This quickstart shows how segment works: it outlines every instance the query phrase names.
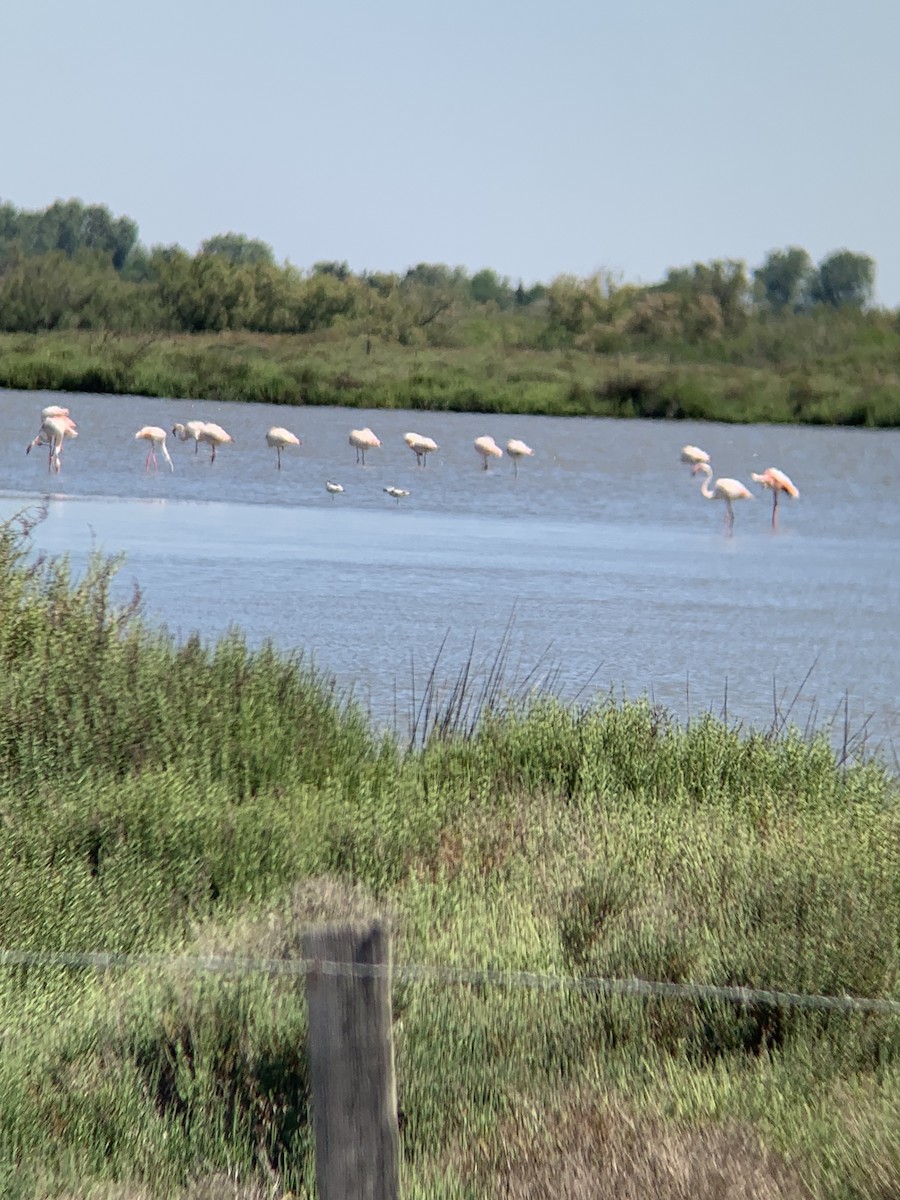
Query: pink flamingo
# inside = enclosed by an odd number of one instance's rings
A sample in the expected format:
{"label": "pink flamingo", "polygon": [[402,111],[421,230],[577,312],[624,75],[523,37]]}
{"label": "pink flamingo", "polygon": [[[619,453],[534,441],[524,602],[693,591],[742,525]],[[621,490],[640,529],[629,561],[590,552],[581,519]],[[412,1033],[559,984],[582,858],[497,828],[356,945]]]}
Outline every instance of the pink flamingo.
{"label": "pink flamingo", "polygon": [[488,470],[488,459],[491,457],[497,458],[502,457],[503,451],[490,436],[480,436],[475,439],[474,444],[477,453],[481,455],[483,459],[483,469]]}
{"label": "pink flamingo", "polygon": [[208,422],[203,424],[202,428],[196,436],[197,443],[202,442],[211,445],[211,464],[215,462],[217,449],[221,445],[233,443],[234,438],[219,425],[215,423]]}
{"label": "pink flamingo", "polygon": [[799,491],[787,475],[777,468],[769,467],[762,474],[751,473],[751,478],[765,488],[771,489],[773,494],[772,528],[777,530],[778,522],[778,513],[779,495],[783,491],[793,498],[799,497]]}
{"label": "pink flamingo", "polygon": [[266,441],[269,448],[275,448],[277,455],[277,469],[281,471],[281,451],[287,446],[298,446],[302,444],[301,439],[283,427],[271,427],[266,434]]}
{"label": "pink flamingo", "polygon": [[701,494],[706,498],[712,500],[719,499],[724,500],[726,505],[725,526],[725,535],[730,537],[733,531],[734,517],[733,502],[738,500],[755,498],[746,486],[735,479],[726,477],[717,478],[713,488],[709,489],[709,482],[712,475],[712,468],[708,463],[700,462],[693,466],[692,474],[703,474],[704,478],[701,487]]}
{"label": "pink flamingo", "polygon": [[26,455],[34,447],[42,445],[49,445],[48,471],[59,473],[61,466],[61,455],[63,443],[66,437],[73,439],[78,436],[77,428],[74,420],[68,415],[66,410],[65,415],[49,415],[43,418],[41,426],[37,436],[26,446]]}
{"label": "pink flamingo", "polygon": [[413,432],[409,432],[404,435],[404,440],[407,445],[416,455],[418,466],[427,466],[427,453],[438,451],[439,448],[436,442],[432,439]]}
{"label": "pink flamingo", "polygon": [[150,445],[145,463],[145,472],[152,468],[158,471],[158,461],[156,455],[156,449],[160,450],[171,471],[174,471],[174,466],[166,445],[167,434],[165,429],[153,426],[145,426],[135,433],[135,440],[141,439],[148,441]]}
{"label": "pink flamingo", "polygon": [[365,453],[367,449],[377,448],[381,447],[381,442],[369,427],[351,430],[348,443],[355,447],[357,463],[365,466]]}
{"label": "pink flamingo", "polygon": [[524,442],[518,439],[510,439],[506,445],[506,452],[512,458],[514,465],[514,475],[517,475],[517,465],[519,458],[533,456],[534,450]]}
{"label": "pink flamingo", "polygon": [[185,423],[174,423],[172,430],[172,434],[182,441],[188,441],[193,439],[195,442],[195,455],[199,449],[199,435],[202,431],[206,423],[200,420],[191,420]]}
{"label": "pink flamingo", "polygon": [[710,457],[708,453],[696,446],[688,444],[682,447],[680,461],[694,466],[700,463],[710,463]]}

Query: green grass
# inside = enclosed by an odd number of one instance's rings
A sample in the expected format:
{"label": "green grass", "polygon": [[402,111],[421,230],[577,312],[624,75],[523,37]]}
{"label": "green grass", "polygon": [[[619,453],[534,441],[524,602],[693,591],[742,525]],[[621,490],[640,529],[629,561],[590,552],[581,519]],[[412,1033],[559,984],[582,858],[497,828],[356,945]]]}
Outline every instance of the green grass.
{"label": "green grass", "polygon": [[[103,951],[160,956],[157,962],[109,971],[37,964],[0,970],[0,1179],[4,1195],[125,1198],[309,1195],[314,1172],[305,1059],[306,1017],[301,980],[261,973],[210,974],[186,968],[182,955],[295,958],[309,922],[381,913],[394,927],[395,961],[583,976],[603,975],[900,999],[900,788],[879,762],[843,762],[823,735],[740,733],[707,716],[683,728],[647,701],[564,706],[550,696],[508,697],[499,674],[474,698],[457,692],[404,742],[374,733],[361,713],[306,661],[247,647],[237,633],[214,644],[178,643],[142,623],[139,605],[110,602],[113,563],[99,558],[76,580],[63,562],[33,559],[27,518],[0,528],[0,946],[35,953]],[[845,1200],[894,1196],[900,1188],[900,1022],[895,1018],[704,1001],[599,997],[584,991],[462,986],[433,979],[396,983],[393,1004],[406,1197],[578,1195],[583,1176],[624,1197],[627,1177],[645,1194],[679,1195],[816,1196]]]}
{"label": "green grass", "polygon": [[540,350],[499,342],[411,347],[333,329],[317,335],[289,336],[230,333],[216,335],[0,334],[0,387],[308,405],[586,416],[600,416],[897,427],[900,423],[900,388],[895,345],[837,342],[814,356],[793,348],[734,342],[730,356],[714,347],[664,347],[640,353],[598,353],[570,348]]}

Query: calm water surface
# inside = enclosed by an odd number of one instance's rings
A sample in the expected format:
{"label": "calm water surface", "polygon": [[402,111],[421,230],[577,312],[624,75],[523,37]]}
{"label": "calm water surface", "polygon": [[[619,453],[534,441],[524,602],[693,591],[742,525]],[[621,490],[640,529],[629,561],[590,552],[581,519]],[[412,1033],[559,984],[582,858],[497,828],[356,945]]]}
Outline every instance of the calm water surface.
{"label": "calm water surface", "polygon": [[[211,638],[237,625],[254,645],[265,639],[305,652],[369,707],[375,719],[406,729],[412,700],[444,644],[437,675],[450,682],[474,646],[474,660],[489,667],[509,628],[509,684],[550,672],[567,698],[603,693],[651,696],[682,718],[707,710],[765,728],[778,709],[800,726],[833,724],[839,741],[848,709],[851,728],[895,765],[900,736],[896,680],[900,674],[900,573],[897,569],[900,432],[276,407],[119,397],[0,391],[4,438],[0,516],[48,498],[48,516],[33,535],[37,548],[68,552],[77,566],[93,548],[126,554],[118,582],[123,595],[138,582],[148,616],[181,638],[196,630]],[[780,505],[780,530],[772,533],[768,496],[737,505],[734,538],[723,538],[723,505],[706,501],[677,455],[686,441],[708,449],[716,472],[750,483],[750,473],[775,464],[790,473],[802,496]],[[236,438],[210,466],[208,449],[168,440],[176,470],[145,474],[146,444],[132,439],[139,426],[199,418],[221,422]],[[65,446],[61,474],[49,476],[45,451],[23,454],[46,403],[69,404],[81,435]],[[471,442],[485,432],[498,441],[521,437],[536,450],[515,475],[508,457],[482,471]],[[278,470],[263,435],[272,424],[286,424],[304,440]],[[383,442],[359,467],[347,439],[350,428],[370,424]],[[410,429],[434,438],[441,448],[421,470],[401,438]],[[412,493],[398,504],[381,490],[392,484]],[[326,477],[344,485],[345,493],[333,500],[324,489]]]}

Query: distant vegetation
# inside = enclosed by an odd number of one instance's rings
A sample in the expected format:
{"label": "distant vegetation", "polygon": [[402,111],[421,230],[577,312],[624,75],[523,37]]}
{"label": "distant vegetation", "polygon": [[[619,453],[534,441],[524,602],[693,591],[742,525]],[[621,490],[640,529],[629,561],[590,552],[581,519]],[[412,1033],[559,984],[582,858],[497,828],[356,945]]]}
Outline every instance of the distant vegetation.
{"label": "distant vegetation", "polygon": [[72,199],[36,213],[0,204],[0,384],[14,387],[343,405],[870,425],[900,425],[900,315],[872,307],[876,265],[867,255],[840,249],[815,265],[802,247],[775,250],[754,270],[734,259],[669,270],[665,279],[648,287],[629,284],[601,271],[587,278],[564,276],[526,288],[486,268],[472,275],[458,267],[421,263],[403,273],[352,272],[344,262],[318,262],[307,270],[276,262],[268,244],[233,232],[211,236],[194,255],[177,246],[144,248],[134,221]]}

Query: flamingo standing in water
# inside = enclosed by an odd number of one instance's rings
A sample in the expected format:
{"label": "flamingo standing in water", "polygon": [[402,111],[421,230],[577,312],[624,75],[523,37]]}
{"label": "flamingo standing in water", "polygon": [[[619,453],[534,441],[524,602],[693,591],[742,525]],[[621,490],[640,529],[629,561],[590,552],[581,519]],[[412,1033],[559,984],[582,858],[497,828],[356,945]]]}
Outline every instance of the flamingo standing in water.
{"label": "flamingo standing in water", "polygon": [[510,439],[506,445],[506,452],[512,458],[514,465],[514,475],[517,476],[517,465],[519,458],[533,456],[534,450],[524,442],[518,439]]}
{"label": "flamingo standing in water", "polygon": [[282,427],[271,427],[266,434],[266,441],[268,446],[277,450],[277,469],[281,471],[281,453],[283,448],[287,446],[298,446],[302,444],[301,440],[293,433]]}
{"label": "flamingo standing in water", "polygon": [[432,439],[413,432],[409,432],[404,435],[404,440],[407,445],[416,455],[418,466],[427,466],[427,453],[438,451],[439,448],[436,442]]}
{"label": "flamingo standing in water", "polygon": [[203,429],[206,423],[199,420],[191,420],[185,423],[177,423],[173,425],[172,433],[182,441],[188,441],[193,439],[195,442],[195,455],[199,449],[199,435]]}
{"label": "flamingo standing in water", "polygon": [[681,462],[695,466],[700,463],[710,463],[710,457],[708,453],[696,446],[688,444],[682,447],[680,458]]}
{"label": "flamingo standing in water", "polygon": [[481,455],[483,459],[483,469],[488,470],[488,460],[491,456],[497,458],[502,457],[503,451],[490,436],[480,436],[475,439],[474,444],[477,453]]}
{"label": "flamingo standing in water", "polygon": [[57,409],[55,405],[49,411],[56,408],[56,415],[42,416],[42,423],[38,434],[26,448],[26,455],[36,446],[45,445],[49,447],[48,471],[59,473],[61,466],[61,455],[63,443],[66,436],[73,439],[79,435],[75,422],[68,414],[68,410]]}
{"label": "flamingo standing in water", "polygon": [[777,530],[778,522],[778,513],[779,495],[783,491],[793,498],[799,497],[799,491],[787,475],[778,468],[770,467],[761,473],[751,473],[751,478],[765,488],[771,489],[773,494],[772,528]]}
{"label": "flamingo standing in water", "polygon": [[381,442],[370,428],[351,430],[349,437],[349,444],[355,447],[357,463],[365,464],[365,453],[367,449],[377,448],[381,447]]}
{"label": "flamingo standing in water", "polygon": [[215,463],[217,448],[222,445],[233,443],[234,438],[219,425],[214,423],[204,423],[202,428],[196,436],[197,443],[202,442],[211,445],[211,455],[210,464]]}
{"label": "flamingo standing in water", "polygon": [[145,472],[152,468],[158,471],[158,461],[156,455],[156,449],[160,450],[171,471],[174,471],[174,466],[166,445],[167,434],[165,429],[153,426],[145,426],[135,433],[135,440],[142,439],[148,441],[150,445],[145,464]]}
{"label": "flamingo standing in water", "polygon": [[701,487],[701,494],[706,498],[712,500],[719,499],[724,500],[726,505],[725,526],[725,535],[730,537],[733,531],[734,517],[733,503],[737,500],[748,499],[754,499],[753,495],[746,487],[736,479],[725,477],[716,478],[714,486],[711,490],[708,484],[712,475],[712,468],[708,463],[700,462],[693,466],[692,474],[701,473],[704,477]]}

